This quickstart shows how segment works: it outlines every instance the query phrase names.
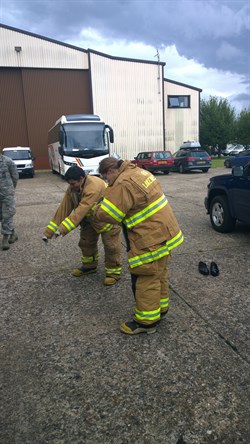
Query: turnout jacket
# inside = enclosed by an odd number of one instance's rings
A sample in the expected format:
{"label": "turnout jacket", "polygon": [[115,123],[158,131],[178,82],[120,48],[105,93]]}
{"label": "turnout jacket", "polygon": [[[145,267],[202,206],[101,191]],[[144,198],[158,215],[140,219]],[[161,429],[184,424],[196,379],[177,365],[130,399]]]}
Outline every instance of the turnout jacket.
{"label": "turnout jacket", "polygon": [[14,193],[17,183],[19,176],[19,174],[15,164],[10,158],[1,154],[0,155],[0,197],[5,197],[9,195],[14,195]]}
{"label": "turnout jacket", "polygon": [[138,273],[137,267],[146,269],[155,261],[169,254],[172,250],[183,242],[184,238],[172,209],[157,180],[150,172],[139,168],[128,161],[124,161],[118,170],[119,174],[117,178],[106,188],[104,198],[94,211],[94,216],[100,221],[104,221],[108,223],[122,223],[125,227],[128,237],[129,244],[128,259],[130,270],[132,272]]}
{"label": "turnout jacket", "polygon": [[[64,236],[81,224],[83,227],[85,223],[91,222],[94,208],[97,202],[102,199],[106,186],[105,182],[98,177],[87,175],[83,184],[79,192],[73,191],[70,186],[68,188],[61,203],[56,212],[53,218],[49,223],[44,232],[44,233],[50,239],[58,229]],[[100,222],[98,227],[95,223],[95,228],[98,233],[104,232],[112,229],[112,225]]]}

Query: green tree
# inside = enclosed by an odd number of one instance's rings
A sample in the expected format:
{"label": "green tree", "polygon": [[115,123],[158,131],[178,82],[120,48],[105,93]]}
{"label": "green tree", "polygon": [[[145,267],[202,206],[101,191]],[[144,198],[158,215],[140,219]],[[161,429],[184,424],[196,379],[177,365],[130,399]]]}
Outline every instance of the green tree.
{"label": "green tree", "polygon": [[237,122],[236,129],[237,127],[237,142],[244,145],[250,145],[250,109],[244,109],[246,110],[242,110],[238,117]]}
{"label": "green tree", "polygon": [[202,146],[215,146],[217,143],[221,149],[225,148],[227,143],[235,140],[236,134],[236,116],[235,109],[230,106],[229,102],[225,99],[214,96],[210,96],[209,100],[201,99],[200,126],[200,142]]}

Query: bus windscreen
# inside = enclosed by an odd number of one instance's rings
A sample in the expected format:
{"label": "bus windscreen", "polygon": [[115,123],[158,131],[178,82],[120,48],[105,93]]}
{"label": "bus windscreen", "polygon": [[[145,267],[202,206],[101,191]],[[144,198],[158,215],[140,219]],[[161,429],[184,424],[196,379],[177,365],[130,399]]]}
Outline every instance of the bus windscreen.
{"label": "bus windscreen", "polygon": [[77,123],[65,124],[63,127],[65,136],[65,140],[64,151],[66,155],[71,156],[75,156],[77,152],[78,157],[93,157],[108,154],[108,150],[107,139],[104,135],[104,129],[103,124],[95,124],[94,125],[92,121],[90,124],[86,123]]}

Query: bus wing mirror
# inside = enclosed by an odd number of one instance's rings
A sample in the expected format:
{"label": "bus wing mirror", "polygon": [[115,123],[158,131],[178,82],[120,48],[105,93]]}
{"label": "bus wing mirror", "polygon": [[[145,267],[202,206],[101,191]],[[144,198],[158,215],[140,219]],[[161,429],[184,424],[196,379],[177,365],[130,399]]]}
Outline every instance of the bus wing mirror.
{"label": "bus wing mirror", "polygon": [[114,134],[113,130],[109,125],[105,125],[105,129],[107,129],[109,133],[109,137],[110,143],[114,143]]}
{"label": "bus wing mirror", "polygon": [[114,143],[114,134],[112,128],[109,133],[110,137],[110,143]]}

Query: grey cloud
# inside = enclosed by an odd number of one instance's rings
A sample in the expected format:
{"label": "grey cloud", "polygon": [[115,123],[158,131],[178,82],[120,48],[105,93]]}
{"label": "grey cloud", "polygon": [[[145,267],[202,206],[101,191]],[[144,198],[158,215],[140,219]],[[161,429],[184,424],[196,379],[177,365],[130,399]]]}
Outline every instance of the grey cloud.
{"label": "grey cloud", "polygon": [[249,72],[250,58],[250,4],[243,0],[175,0],[175,2],[171,0],[118,0],[114,1],[106,0],[65,1],[47,0],[20,1],[16,0],[2,0],[1,21],[5,24],[39,34],[62,41],[76,41],[82,29],[91,27],[110,40],[119,39],[136,42],[143,42],[159,48],[167,45],[175,44],[180,55],[197,60],[205,66],[238,73],[247,76]]}
{"label": "grey cloud", "polygon": [[220,46],[216,51],[216,56],[218,59],[225,60],[225,61],[228,60],[232,61],[235,57],[239,58],[243,58],[244,56],[244,51],[243,51],[239,48],[235,46],[230,44],[231,43],[225,42],[223,41]]}
{"label": "grey cloud", "polygon": [[240,94],[237,94],[229,98],[231,105],[235,107],[239,111],[246,109],[248,109],[249,111],[250,105],[250,94],[244,93]]}

